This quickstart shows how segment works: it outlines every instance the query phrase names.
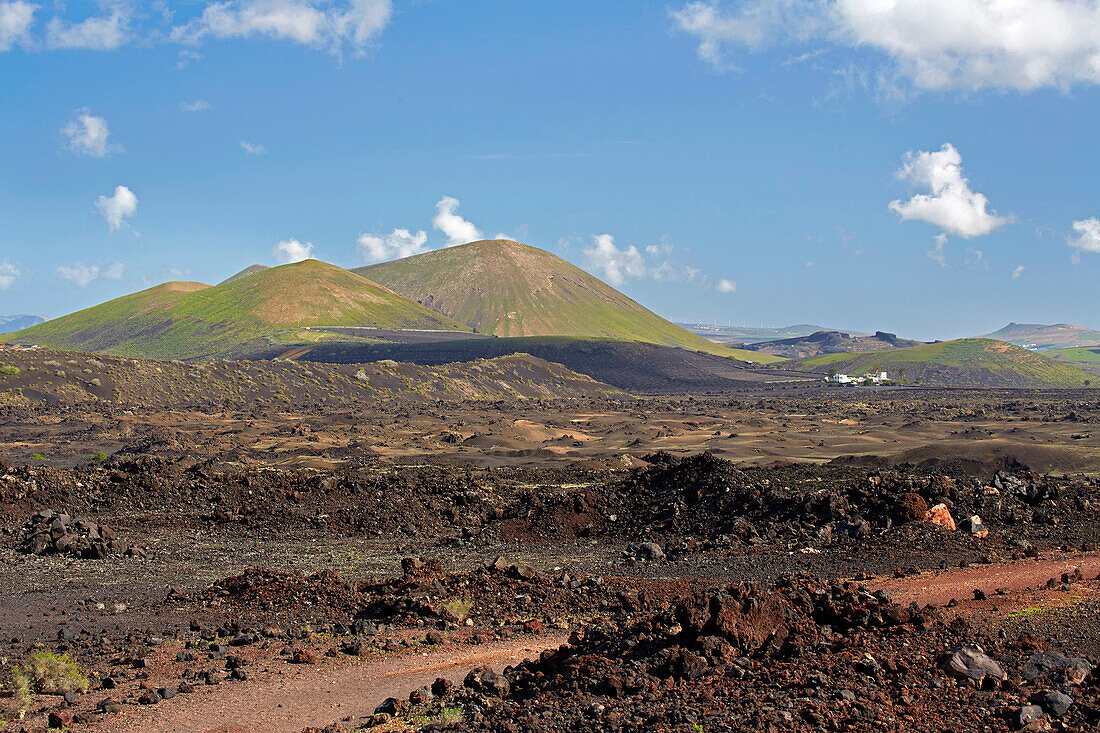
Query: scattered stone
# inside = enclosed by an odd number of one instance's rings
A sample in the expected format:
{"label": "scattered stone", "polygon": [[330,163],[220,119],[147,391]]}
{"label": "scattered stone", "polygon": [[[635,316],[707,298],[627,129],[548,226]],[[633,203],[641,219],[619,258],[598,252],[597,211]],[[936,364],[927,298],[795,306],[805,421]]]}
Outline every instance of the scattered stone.
{"label": "scattered stone", "polygon": [[940,668],[951,676],[961,679],[967,679],[979,683],[989,678],[999,681],[1004,680],[1006,675],[1001,665],[987,655],[978,646],[963,646],[948,651],[940,660]]}
{"label": "scattered stone", "polygon": [[1073,698],[1061,692],[1048,690],[1032,694],[1029,700],[1032,704],[1041,706],[1052,718],[1059,718],[1065,715],[1074,703]]}

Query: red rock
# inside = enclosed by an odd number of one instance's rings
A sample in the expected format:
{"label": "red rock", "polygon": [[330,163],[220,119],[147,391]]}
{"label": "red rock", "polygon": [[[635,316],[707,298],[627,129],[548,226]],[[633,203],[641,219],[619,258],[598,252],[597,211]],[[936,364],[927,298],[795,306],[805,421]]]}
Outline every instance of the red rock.
{"label": "red rock", "polygon": [[926,516],[926,521],[950,531],[956,530],[956,524],[946,505],[941,503],[936,505],[929,510]]}

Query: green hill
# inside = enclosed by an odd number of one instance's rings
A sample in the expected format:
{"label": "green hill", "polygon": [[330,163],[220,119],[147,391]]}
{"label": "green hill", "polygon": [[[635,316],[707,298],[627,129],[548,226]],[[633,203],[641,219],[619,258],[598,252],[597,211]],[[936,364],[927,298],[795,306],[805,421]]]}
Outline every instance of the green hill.
{"label": "green hill", "polygon": [[872,372],[886,371],[891,379],[910,384],[968,387],[1042,388],[1053,387],[1081,387],[1097,378],[1081,370],[1008,343],[987,339],[970,338],[878,352],[825,355],[785,362],[784,367],[798,370],[856,375]]}
{"label": "green hill", "polygon": [[756,362],[779,361],[775,357],[725,348],[662,318],[600,280],[549,252],[508,240],[483,240],[353,270],[420,304],[475,328],[478,332],[504,337],[552,336],[629,340],[679,347]]}
{"label": "green hill", "polygon": [[170,282],[5,336],[10,342],[33,343],[56,349],[105,352],[124,356],[163,359],[225,358],[250,352],[259,344],[313,342],[325,336],[303,328],[325,326],[357,326],[381,328],[438,329],[469,331],[468,327],[410,301],[381,286],[349,271],[313,259],[259,271],[214,287],[192,282]]}
{"label": "green hill", "polygon": [[1089,346],[1100,346],[1100,332],[1081,326],[1065,323],[1049,325],[1010,323],[1003,328],[984,337],[998,340],[1041,351],[1065,348]]}

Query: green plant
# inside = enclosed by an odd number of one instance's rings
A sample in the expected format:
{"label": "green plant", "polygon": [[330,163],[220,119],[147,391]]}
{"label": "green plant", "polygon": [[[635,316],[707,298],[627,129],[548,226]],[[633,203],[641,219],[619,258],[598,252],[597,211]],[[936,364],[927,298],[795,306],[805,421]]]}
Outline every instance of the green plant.
{"label": "green plant", "polygon": [[32,654],[26,665],[26,670],[30,677],[32,689],[40,694],[61,695],[70,692],[84,693],[89,689],[89,680],[79,665],[71,660],[67,655],[55,653],[48,650],[41,650]]}
{"label": "green plant", "polygon": [[109,457],[105,452],[101,451],[97,451],[90,456],[92,460],[98,462],[102,462],[106,461]]}
{"label": "green plant", "polygon": [[464,621],[469,614],[473,607],[473,602],[463,599],[452,599],[441,604],[440,611],[445,617],[449,617],[456,621]]}
{"label": "green plant", "polygon": [[21,370],[17,367],[10,365],[2,365],[0,368],[0,374],[11,376],[16,376],[20,374]]}
{"label": "green plant", "polygon": [[30,457],[31,460],[37,460],[44,461],[48,460],[46,457],[39,453],[33,453]]}
{"label": "green plant", "polygon": [[24,717],[31,701],[30,696],[31,691],[29,681],[26,674],[16,665],[9,663],[7,659],[1,659],[0,664],[0,726],[9,718],[19,720]]}

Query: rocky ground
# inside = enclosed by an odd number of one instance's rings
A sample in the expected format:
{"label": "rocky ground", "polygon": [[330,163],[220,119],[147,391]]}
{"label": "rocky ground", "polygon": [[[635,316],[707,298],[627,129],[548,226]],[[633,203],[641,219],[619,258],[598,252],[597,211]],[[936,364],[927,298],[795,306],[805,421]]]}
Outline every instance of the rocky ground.
{"label": "rocky ground", "polygon": [[574,402],[516,401],[445,408],[418,402],[305,409],[164,407],[143,412],[103,402],[10,402],[0,425],[7,442],[0,464],[0,712],[10,730],[68,727],[91,730],[546,730],[1092,730],[1100,723],[1096,613],[1100,606],[1100,479],[1095,471],[1100,403],[1059,394],[915,392],[823,393],[701,399],[579,397]]}

